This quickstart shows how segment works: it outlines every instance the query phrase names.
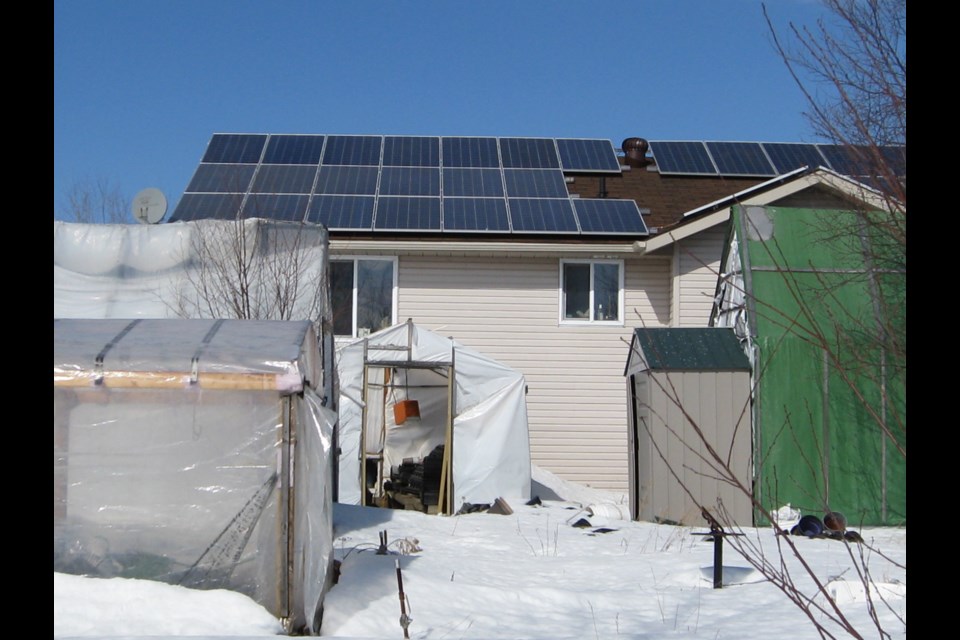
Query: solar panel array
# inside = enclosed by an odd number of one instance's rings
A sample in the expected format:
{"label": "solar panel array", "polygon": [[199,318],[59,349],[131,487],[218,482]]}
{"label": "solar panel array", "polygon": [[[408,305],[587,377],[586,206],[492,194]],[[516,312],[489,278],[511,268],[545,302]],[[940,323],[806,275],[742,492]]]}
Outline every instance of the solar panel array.
{"label": "solar panel array", "polygon": [[[760,177],[775,177],[803,167],[827,167],[841,174],[858,178],[871,177],[876,172],[870,168],[877,165],[870,159],[874,150],[864,147],[823,144],[687,141],[650,141],[649,146],[661,174]],[[880,147],[879,152],[899,176],[906,176],[906,147]]]}
{"label": "solar panel array", "polygon": [[634,200],[571,198],[566,186],[564,173],[620,174],[621,168],[610,140],[531,138],[319,135],[215,134],[170,221],[210,218],[259,217],[324,224],[332,230],[345,231],[646,235],[649,231]]}

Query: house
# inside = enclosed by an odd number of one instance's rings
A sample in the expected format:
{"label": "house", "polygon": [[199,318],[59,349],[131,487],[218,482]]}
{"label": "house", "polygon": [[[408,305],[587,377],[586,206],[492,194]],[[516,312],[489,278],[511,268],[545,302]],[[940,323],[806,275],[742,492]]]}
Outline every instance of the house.
{"label": "house", "polygon": [[526,380],[531,461],[565,478],[602,489],[628,490],[627,420],[622,373],[625,352],[635,329],[646,327],[705,327],[709,320],[729,215],[707,206],[748,189],[769,190],[780,185],[780,175],[809,164],[830,166],[829,156],[842,159],[830,145],[625,141],[621,156],[606,139],[236,134],[214,134],[171,219],[261,217],[322,223],[329,228],[334,330],[347,340],[411,319],[422,327],[451,338],[521,372]]}

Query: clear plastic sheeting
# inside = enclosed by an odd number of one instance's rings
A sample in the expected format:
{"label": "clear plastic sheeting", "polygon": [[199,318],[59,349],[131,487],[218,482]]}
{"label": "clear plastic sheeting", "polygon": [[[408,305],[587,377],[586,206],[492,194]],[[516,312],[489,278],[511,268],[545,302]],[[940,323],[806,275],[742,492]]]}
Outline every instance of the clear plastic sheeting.
{"label": "clear plastic sheeting", "polygon": [[311,322],[179,320],[127,321],[105,320],[59,320],[54,325],[54,571],[94,576],[150,579],[200,589],[225,588],[247,594],[284,622],[289,630],[315,631],[324,591],[332,577],[331,439],[337,415],[322,406],[308,373],[318,348]]}
{"label": "clear plastic sheeting", "polygon": [[[392,467],[409,458],[422,459],[441,444],[452,450],[452,501],[455,512],[465,503],[488,504],[500,497],[525,500],[530,498],[531,470],[524,376],[517,371],[459,343],[408,322],[390,327],[348,344],[338,350],[338,378],[340,382],[339,469],[339,502],[358,505],[367,487],[361,484],[361,456],[383,458],[381,477],[388,477]],[[420,415],[397,424],[393,405],[405,400],[416,400]],[[448,384],[451,375],[454,382],[452,388]],[[365,437],[365,447],[361,447],[361,437]],[[364,482],[369,480],[365,469]]]}
{"label": "clear plastic sheeting", "polygon": [[300,392],[304,384],[318,386],[322,380],[318,349],[303,349],[304,342],[317,343],[316,335],[310,323],[266,320],[209,320],[103,319],[99,320],[54,319],[54,380],[60,384],[123,386],[160,385],[186,388],[197,384],[245,388],[258,384],[265,388],[287,393]]}

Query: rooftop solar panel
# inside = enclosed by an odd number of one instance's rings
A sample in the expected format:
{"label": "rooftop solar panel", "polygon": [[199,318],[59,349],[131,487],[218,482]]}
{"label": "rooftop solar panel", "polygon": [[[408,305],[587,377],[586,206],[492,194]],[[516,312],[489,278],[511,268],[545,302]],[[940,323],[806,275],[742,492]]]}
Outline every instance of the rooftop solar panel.
{"label": "rooftop solar panel", "polygon": [[591,172],[620,172],[621,168],[615,151],[612,144],[609,140],[592,139],[557,139],[556,142],[560,157],[561,164],[564,171]]}
{"label": "rooftop solar panel", "polygon": [[263,159],[264,164],[290,164],[315,165],[319,163],[321,158],[325,136],[319,135],[271,135]]}
{"label": "rooftop solar panel", "polygon": [[702,142],[682,141],[649,141],[651,151],[661,174],[688,174],[717,175],[717,170],[707,152],[706,148]]}
{"label": "rooftop solar panel", "polygon": [[256,165],[242,164],[201,164],[198,168],[186,191],[192,193],[246,193],[256,169]]}
{"label": "rooftop solar panel", "polygon": [[[503,233],[576,233],[581,232],[563,172],[620,172],[613,144],[606,140],[527,138],[400,136],[215,134],[171,220],[263,216],[286,220],[304,220],[344,231],[391,231]],[[601,223],[599,213],[585,223],[589,234],[596,224],[606,234],[615,222]],[[625,218],[619,221],[623,233],[634,232]]]}
{"label": "rooftop solar panel", "polygon": [[243,198],[243,194],[208,194],[204,193],[196,194],[186,193],[181,197],[175,210],[170,217],[170,222],[186,221],[204,219],[233,219],[237,217]]}
{"label": "rooftop solar panel", "polygon": [[258,171],[250,190],[255,193],[277,193],[300,194],[310,194],[317,174],[317,165],[262,165]]}
{"label": "rooftop solar panel", "polygon": [[781,143],[762,143],[763,147],[778,173],[783,174],[804,167],[814,167],[827,166],[827,162],[816,147],[811,144]]}
{"label": "rooftop solar panel", "polygon": [[443,231],[509,232],[509,224],[505,200],[501,198],[443,198]]}
{"label": "rooftop solar panel", "polygon": [[559,169],[560,165],[555,143],[553,139],[527,138],[500,138],[500,150],[503,168],[554,168]]}
{"label": "rooftop solar panel", "polygon": [[442,163],[444,167],[467,167],[478,168],[491,167],[495,168],[500,167],[500,161],[498,151],[497,139],[492,137],[443,137],[442,142]]}
{"label": "rooftop solar panel", "polygon": [[904,147],[877,147],[846,145],[819,144],[818,148],[826,158],[833,170],[844,175],[860,178],[881,176],[893,168],[902,176],[906,176],[906,153]]}
{"label": "rooftop solar panel", "polygon": [[555,198],[568,197],[568,193],[562,172],[558,170],[520,169],[505,169],[504,174],[507,196],[512,197],[534,197]]}
{"label": "rooftop solar panel", "polygon": [[375,198],[370,196],[317,195],[311,201],[306,220],[308,222],[325,225],[328,229],[370,231],[373,226],[373,218]]}
{"label": "rooftop solar panel", "polygon": [[377,201],[374,230],[417,231],[423,231],[440,232],[440,224],[441,210],[439,198],[404,197],[379,197]]}
{"label": "rooftop solar panel", "polygon": [[383,166],[440,167],[440,152],[439,137],[406,137],[386,136],[384,140]]}
{"label": "rooftop solar panel", "polygon": [[876,165],[870,151],[861,147],[846,146],[829,144],[822,144],[817,146],[835,171],[844,175],[860,177],[874,174],[872,167]]}
{"label": "rooftop solar panel", "polygon": [[377,189],[378,171],[377,167],[347,166],[321,166],[318,177],[315,192],[321,194],[356,195],[375,195]]}
{"label": "rooftop solar panel", "polygon": [[306,212],[309,196],[303,195],[257,194],[249,194],[243,206],[243,218],[265,218],[278,220],[299,222],[303,220]]}
{"label": "rooftop solar panel", "polygon": [[259,134],[215,134],[211,139],[205,154],[201,162],[216,163],[259,163],[267,136]]}
{"label": "rooftop solar panel", "polygon": [[758,142],[706,142],[707,147],[721,175],[740,176],[776,176],[776,171]]}
{"label": "rooftop solar panel", "polygon": [[322,160],[324,165],[355,165],[376,166],[380,164],[382,140],[381,136],[328,136]]}
{"label": "rooftop solar panel", "polygon": [[533,233],[577,233],[578,229],[570,199],[509,198],[508,203],[512,230],[516,232]]}
{"label": "rooftop solar panel", "polygon": [[650,233],[634,200],[606,199],[574,199],[573,203],[581,232],[585,234],[618,234],[645,235]]}
{"label": "rooftop solar panel", "polygon": [[502,173],[499,169],[446,168],[444,168],[442,174],[444,196],[485,196],[492,197],[503,196],[504,192]]}
{"label": "rooftop solar panel", "polygon": [[896,176],[906,177],[906,148],[902,146],[882,146],[880,151],[884,159]]}
{"label": "rooftop solar panel", "polygon": [[380,195],[440,196],[440,170],[433,168],[405,167],[382,167],[379,190]]}

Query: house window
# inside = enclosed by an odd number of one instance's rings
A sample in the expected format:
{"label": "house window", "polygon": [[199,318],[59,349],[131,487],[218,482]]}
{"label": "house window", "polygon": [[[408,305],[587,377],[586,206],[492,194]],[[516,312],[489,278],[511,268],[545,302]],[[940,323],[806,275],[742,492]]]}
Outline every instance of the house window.
{"label": "house window", "polygon": [[338,336],[360,337],[395,324],[396,259],[366,258],[344,259],[337,258],[330,261],[331,297],[332,301],[334,334]]}
{"label": "house window", "polygon": [[618,261],[561,261],[561,322],[622,322],[623,290],[623,264]]}

